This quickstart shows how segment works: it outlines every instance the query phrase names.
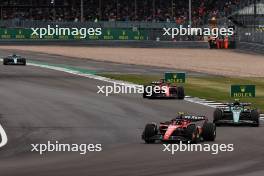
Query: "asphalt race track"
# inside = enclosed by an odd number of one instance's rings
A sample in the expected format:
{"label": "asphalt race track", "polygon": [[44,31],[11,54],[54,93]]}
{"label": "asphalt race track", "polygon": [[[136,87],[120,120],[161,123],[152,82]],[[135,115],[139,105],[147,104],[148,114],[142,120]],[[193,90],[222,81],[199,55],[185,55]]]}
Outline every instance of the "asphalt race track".
{"label": "asphalt race track", "polygon": [[[247,175],[256,176],[264,175],[264,152],[263,147],[264,141],[263,137],[264,129],[262,123],[259,128],[247,127],[217,127],[217,137],[215,143],[234,144],[235,152],[221,152],[216,155],[206,152],[177,152],[174,156],[167,152],[162,152],[163,148],[161,144],[146,145],[141,139],[142,130],[147,122],[157,122],[173,118],[178,110],[198,115],[206,115],[211,118],[214,109],[200,105],[178,100],[143,100],[140,95],[115,95],[107,97],[97,94],[97,85],[106,85],[106,83],[61,72],[30,66],[4,66],[0,64],[0,122],[6,130],[9,139],[8,145],[0,149],[0,175],[7,176],[17,175],[22,176],[36,175],[41,176],[66,176],[81,175],[101,176],[105,175],[114,176],[132,175],[136,176],[175,175],[187,175],[220,176],[224,175],[241,176]],[[52,152],[41,155],[31,151],[31,144],[45,143],[49,140],[53,141],[57,140],[61,143],[83,143],[90,144],[101,143],[103,147],[103,152],[91,152],[84,155],[73,152]],[[145,70],[140,66],[127,67],[120,64],[111,68],[117,71],[129,67],[130,71]],[[60,58],[61,62],[67,63],[67,58]],[[36,55],[32,54],[31,60],[37,59]],[[6,52],[1,51],[0,55],[4,56]],[[49,62],[50,58],[48,56],[45,62]],[[105,66],[106,70],[111,67]],[[105,71],[103,66],[100,70]]]}

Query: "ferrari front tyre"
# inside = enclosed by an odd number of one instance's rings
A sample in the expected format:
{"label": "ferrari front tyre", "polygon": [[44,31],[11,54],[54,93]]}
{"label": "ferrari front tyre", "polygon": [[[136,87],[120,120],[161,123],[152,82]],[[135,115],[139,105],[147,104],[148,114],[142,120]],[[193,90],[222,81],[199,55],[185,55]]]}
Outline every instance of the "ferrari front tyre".
{"label": "ferrari front tyre", "polygon": [[215,123],[220,120],[222,119],[223,113],[221,109],[217,108],[218,109],[215,109],[214,113],[214,117],[213,122]]}
{"label": "ferrari front tyre", "polygon": [[182,86],[178,86],[180,87],[177,87],[177,93],[178,99],[184,99],[185,95],[184,88]]}
{"label": "ferrari front tyre", "polygon": [[252,110],[250,114],[252,121],[254,122],[252,126],[257,127],[259,126],[259,116],[260,116],[258,111],[256,110]]}
{"label": "ferrari front tyre", "polygon": [[155,139],[151,139],[157,134],[157,126],[154,124],[147,124],[145,127],[143,134],[143,137],[146,143],[150,144],[151,143],[155,143]]}
{"label": "ferrari front tyre", "polygon": [[197,129],[195,124],[191,124],[187,127],[186,132],[188,140],[189,141],[192,143],[197,143]]}
{"label": "ferrari front tyre", "polygon": [[202,136],[205,141],[214,141],[216,136],[216,127],[214,123],[205,123],[203,126],[202,132]]}

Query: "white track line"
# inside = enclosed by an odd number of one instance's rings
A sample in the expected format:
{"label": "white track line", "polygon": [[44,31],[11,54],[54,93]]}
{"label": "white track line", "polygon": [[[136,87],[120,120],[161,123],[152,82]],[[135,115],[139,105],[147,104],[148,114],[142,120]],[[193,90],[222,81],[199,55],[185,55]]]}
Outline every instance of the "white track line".
{"label": "white track line", "polygon": [[53,70],[60,71],[76,75],[89,78],[98,80],[106,82],[118,84],[126,86],[139,86],[141,85],[130,83],[131,82],[126,82],[112,79],[96,75],[86,73],[82,73],[78,71],[73,70],[61,67],[45,65],[44,64],[28,63],[27,65],[40,67],[43,68],[51,69]]}

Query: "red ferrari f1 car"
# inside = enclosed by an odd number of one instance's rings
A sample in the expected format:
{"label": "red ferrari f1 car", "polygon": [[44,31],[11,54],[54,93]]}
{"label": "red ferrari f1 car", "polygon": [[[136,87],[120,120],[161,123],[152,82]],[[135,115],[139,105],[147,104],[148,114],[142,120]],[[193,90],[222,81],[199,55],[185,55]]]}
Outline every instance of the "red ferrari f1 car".
{"label": "red ferrari f1 car", "polygon": [[151,123],[146,125],[142,135],[142,139],[147,143],[155,143],[156,141],[169,142],[178,141],[195,143],[205,141],[214,141],[216,136],[216,127],[214,123],[210,123],[206,117],[202,116],[196,116],[180,114],[175,118],[170,121],[162,122],[161,122],[159,126],[155,123]]}
{"label": "red ferrari f1 car", "polygon": [[184,88],[181,86],[177,86],[176,84],[164,82],[166,81],[164,79],[160,79],[159,81],[152,82],[148,85],[145,85],[144,88],[143,98],[171,98],[184,99],[185,95]]}

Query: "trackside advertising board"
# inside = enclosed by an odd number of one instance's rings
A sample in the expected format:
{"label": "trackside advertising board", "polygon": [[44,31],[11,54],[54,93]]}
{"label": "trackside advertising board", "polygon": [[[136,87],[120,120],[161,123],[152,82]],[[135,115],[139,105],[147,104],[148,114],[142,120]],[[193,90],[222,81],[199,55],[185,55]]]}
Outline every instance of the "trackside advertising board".
{"label": "trackside advertising board", "polygon": [[36,35],[32,29],[24,29],[18,28],[20,29],[14,28],[0,28],[0,39],[21,39],[42,40],[53,40],[51,39],[58,40],[147,40],[147,32],[144,30],[139,30],[127,29],[123,29],[105,28],[100,30],[100,35],[87,35],[84,37],[82,37],[81,33],[75,32],[75,35],[44,35],[40,37],[39,35]]}
{"label": "trackside advertising board", "polygon": [[231,89],[230,94],[231,92],[231,97],[238,98],[254,97],[255,97],[255,91],[256,93],[255,86],[256,85],[231,85]]}
{"label": "trackside advertising board", "polygon": [[185,83],[186,79],[186,73],[182,72],[175,73],[171,72],[166,72],[165,75],[165,80],[166,82],[175,83]]}

